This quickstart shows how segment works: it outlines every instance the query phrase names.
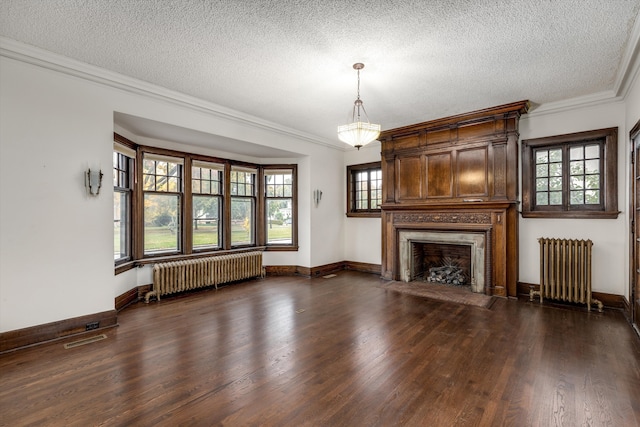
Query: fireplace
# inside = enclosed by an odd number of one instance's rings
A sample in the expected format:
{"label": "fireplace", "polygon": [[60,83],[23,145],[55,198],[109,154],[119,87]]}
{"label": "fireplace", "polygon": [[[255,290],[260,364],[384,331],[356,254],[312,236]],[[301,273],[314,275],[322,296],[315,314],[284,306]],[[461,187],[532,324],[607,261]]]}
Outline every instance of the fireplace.
{"label": "fireplace", "polygon": [[[381,142],[382,194],[381,214],[382,226],[382,256],[381,275],[383,279],[409,281],[424,273],[419,264],[438,262],[419,253],[432,250],[430,245],[457,247],[453,257],[463,264],[474,292],[507,297],[517,297],[518,257],[518,125],[520,116],[528,111],[528,101],[522,101],[384,131],[379,136]],[[442,248],[434,251],[447,252]]]}
{"label": "fireplace", "polygon": [[465,285],[469,285],[472,292],[485,293],[485,263],[486,259],[485,250],[485,234],[469,232],[431,231],[399,230],[399,250],[400,280],[407,282],[418,279],[422,280],[430,268],[438,267],[449,258],[457,264],[463,271],[468,281]]}

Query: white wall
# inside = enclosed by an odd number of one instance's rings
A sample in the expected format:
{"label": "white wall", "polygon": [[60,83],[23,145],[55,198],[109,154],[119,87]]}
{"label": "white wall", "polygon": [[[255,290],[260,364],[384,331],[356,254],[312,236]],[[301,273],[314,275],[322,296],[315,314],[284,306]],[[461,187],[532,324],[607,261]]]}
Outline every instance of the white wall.
{"label": "white wall", "polygon": [[[135,269],[114,277],[112,248],[113,244],[111,167],[115,111],[205,132],[299,153],[291,162],[299,164],[299,252],[265,253],[265,263],[306,266],[311,267],[344,259],[342,233],[343,224],[342,211],[333,210],[342,200],[342,150],[302,140],[293,135],[243,123],[193,107],[136,91],[121,89],[85,79],[82,66],[78,77],[52,70],[50,63],[42,67],[3,56],[0,64],[0,332],[8,331],[113,309],[115,297],[140,284],[150,283],[149,268]],[[83,172],[88,168],[101,168],[105,175],[104,185],[98,197],[87,197],[83,185]],[[311,188],[321,188],[326,193],[318,210],[312,207]],[[67,65],[64,58],[47,55],[55,60]]]}
{"label": "white wall", "polygon": [[521,140],[613,127],[618,127],[618,209],[622,212],[617,219],[528,219],[520,218],[519,233],[519,281],[526,283],[539,284],[539,246],[537,239],[541,237],[583,239],[591,239],[593,243],[592,276],[594,291],[628,296],[628,210],[626,182],[628,178],[627,134],[628,130],[625,121],[625,103],[620,101],[594,106],[553,113],[536,114],[535,110],[520,119],[520,136]]}
{"label": "white wall", "polygon": [[346,166],[381,161],[381,144],[376,141],[358,150],[353,149],[344,153],[344,164],[342,172],[343,192],[341,210],[342,214],[346,219],[344,239],[344,246],[345,260],[349,261],[367,263],[381,265],[381,218],[364,218],[352,217],[346,218],[347,205],[346,204]]}

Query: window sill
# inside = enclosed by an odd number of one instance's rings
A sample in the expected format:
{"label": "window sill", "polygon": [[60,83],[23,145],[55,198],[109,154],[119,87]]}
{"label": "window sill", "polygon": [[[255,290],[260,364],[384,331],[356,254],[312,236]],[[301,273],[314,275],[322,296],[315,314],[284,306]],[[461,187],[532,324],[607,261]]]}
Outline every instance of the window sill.
{"label": "window sill", "polygon": [[298,251],[298,246],[287,246],[271,245],[267,245],[267,246],[264,251]]}
{"label": "window sill", "polygon": [[169,261],[177,261],[191,259],[202,258],[210,256],[215,256],[236,253],[255,251],[265,251],[265,246],[253,246],[251,247],[236,248],[228,250],[222,250],[207,252],[202,252],[186,255],[182,254],[178,255],[158,256],[159,257],[141,259],[135,261],[135,266],[141,266]]}
{"label": "window sill", "polygon": [[115,269],[114,274],[117,275],[127,271],[133,269],[136,265],[135,261],[131,260],[132,261],[128,261],[115,265]]}
{"label": "window sill", "polygon": [[347,217],[362,218],[380,218],[381,216],[381,212],[379,211],[375,211],[377,212],[347,212],[346,215]]}
{"label": "window sill", "polygon": [[522,211],[520,215],[524,218],[543,218],[566,219],[616,219],[621,212],[619,211],[546,211],[532,211],[528,212]]}

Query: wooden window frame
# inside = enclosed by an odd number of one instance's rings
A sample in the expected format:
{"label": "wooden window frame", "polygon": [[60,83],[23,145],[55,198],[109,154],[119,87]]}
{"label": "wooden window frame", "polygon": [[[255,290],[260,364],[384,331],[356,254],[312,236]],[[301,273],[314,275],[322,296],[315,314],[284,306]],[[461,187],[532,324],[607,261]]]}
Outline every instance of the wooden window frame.
{"label": "wooden window frame", "polygon": [[[292,164],[286,165],[266,165],[261,167],[260,180],[260,199],[259,204],[261,208],[261,212],[260,216],[262,223],[259,229],[259,240],[264,243],[267,251],[298,251],[298,207],[297,165]],[[291,206],[292,226],[292,234],[291,243],[287,244],[269,244],[267,241],[268,214],[267,207],[268,200],[275,198],[267,197],[266,190],[266,181],[265,177],[266,173],[274,170],[290,170],[291,172],[293,181],[292,186]]]}
{"label": "wooden window frame", "polygon": [[[381,209],[355,209],[355,177],[356,173],[364,171],[381,171],[381,161],[373,162],[363,164],[351,165],[347,166],[347,211],[346,213],[347,217],[381,218]],[[371,197],[371,188],[367,189],[369,201]]]}
{"label": "wooden window frame", "polygon": [[[189,221],[191,225],[190,248],[193,253],[216,251],[224,248],[224,228],[226,224],[224,220],[225,193],[224,164],[219,162],[201,161],[192,158],[190,170],[191,171],[190,182],[190,217]],[[218,246],[209,246],[195,247],[193,227],[196,220],[193,216],[194,197],[205,197],[217,199],[218,203]],[[208,180],[193,176],[193,167],[204,169],[209,169],[213,172],[218,172],[219,178],[218,180],[212,178]],[[193,191],[193,186],[196,181],[201,185],[205,182],[214,183],[218,183],[218,192],[211,190],[207,192],[201,190],[196,192]]]}
{"label": "wooden window frame", "polygon": [[[522,140],[522,199],[523,203],[521,214],[523,218],[572,218],[615,219],[619,214],[617,203],[617,187],[618,183],[617,172],[617,149],[618,129],[615,127],[533,139]],[[536,206],[535,173],[535,150],[543,148],[547,149],[558,148],[563,148],[563,170],[568,170],[568,160],[566,153],[572,145],[583,145],[587,142],[597,142],[602,145],[601,194],[601,205],[571,205],[568,201],[569,194],[567,188],[563,188],[563,205],[546,205]]]}
{"label": "wooden window frame", "polygon": [[[256,246],[258,242],[258,237],[257,232],[258,226],[257,222],[258,216],[258,204],[257,190],[259,183],[260,172],[259,167],[253,165],[249,166],[235,164],[231,166],[228,180],[229,184],[229,219],[228,223],[229,233],[229,244],[232,249],[251,247]],[[231,230],[232,224],[231,211],[232,205],[234,200],[248,200],[252,203],[251,216],[251,242],[247,243],[233,244],[231,237]],[[234,169],[238,172],[245,173],[251,173],[253,176],[253,182],[250,184],[243,183],[244,188],[243,194],[233,194],[231,188],[235,182],[238,185],[242,184],[231,179],[231,173]],[[251,194],[246,194],[246,189],[247,185],[251,185]]]}
{"label": "wooden window frame", "polygon": [[[173,255],[185,253],[185,248],[190,247],[190,243],[186,246],[185,240],[186,234],[186,226],[191,224],[187,222],[185,202],[187,200],[185,183],[190,181],[190,162],[183,156],[173,154],[163,150],[158,151],[145,149],[140,154],[139,181],[142,204],[142,210],[140,211],[142,235],[142,254],[143,258]],[[144,233],[145,229],[144,220],[144,202],[146,194],[161,196],[171,196],[177,198],[177,215],[179,220],[176,226],[176,233],[178,233],[176,244],[176,249],[162,250],[146,253],[144,247]],[[178,168],[177,183],[177,187],[175,191],[153,189],[144,189],[144,175],[153,175],[157,177],[165,175],[149,174],[145,174],[143,164],[145,159],[145,155],[149,155],[151,161],[157,162],[162,160],[155,160],[152,158],[159,156],[168,158],[166,162],[171,162],[171,158],[177,160],[176,164]],[[175,178],[169,175],[166,175],[167,179]]]}
{"label": "wooden window frame", "polygon": [[119,274],[135,267],[136,249],[136,201],[137,193],[136,188],[137,154],[135,154],[137,146],[134,142],[114,132],[114,142],[122,146],[131,150],[134,157],[129,157],[128,166],[128,188],[129,198],[128,215],[129,227],[127,231],[127,235],[129,256],[118,260],[114,260],[115,274]]}

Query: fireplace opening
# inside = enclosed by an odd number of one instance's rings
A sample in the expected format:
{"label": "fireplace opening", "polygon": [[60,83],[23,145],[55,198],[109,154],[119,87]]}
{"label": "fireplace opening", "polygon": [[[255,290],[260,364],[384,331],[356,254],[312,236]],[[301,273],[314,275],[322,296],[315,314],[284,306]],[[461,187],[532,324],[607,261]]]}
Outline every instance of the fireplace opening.
{"label": "fireplace opening", "polygon": [[400,280],[407,282],[416,280],[425,281],[425,275],[430,275],[429,269],[442,267],[446,265],[455,265],[462,270],[462,274],[465,278],[464,283],[455,286],[468,286],[472,292],[481,293],[486,293],[485,286],[487,282],[485,262],[491,262],[486,257],[491,255],[485,252],[486,232],[455,231],[417,230],[400,230],[398,234],[398,244]]}
{"label": "fireplace opening", "polygon": [[447,285],[466,287],[470,288],[471,284],[471,245],[466,245],[420,242],[412,242],[411,247],[413,262],[411,276],[415,281],[422,281]]}

